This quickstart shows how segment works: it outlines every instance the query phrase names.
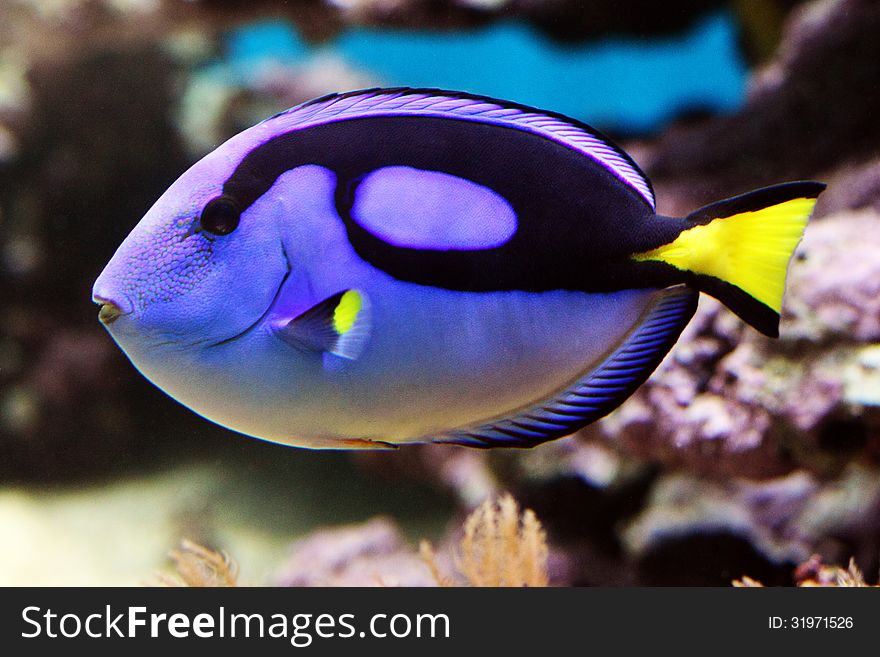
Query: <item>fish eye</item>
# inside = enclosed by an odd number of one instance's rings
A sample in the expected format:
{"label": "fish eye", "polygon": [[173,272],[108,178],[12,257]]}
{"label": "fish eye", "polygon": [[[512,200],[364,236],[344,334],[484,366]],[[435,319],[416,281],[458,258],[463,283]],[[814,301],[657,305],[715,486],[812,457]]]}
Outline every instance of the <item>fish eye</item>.
{"label": "fish eye", "polygon": [[239,224],[241,212],[234,200],[227,196],[219,196],[209,201],[204,208],[200,217],[200,224],[203,229],[215,235],[221,236],[229,234],[235,230]]}

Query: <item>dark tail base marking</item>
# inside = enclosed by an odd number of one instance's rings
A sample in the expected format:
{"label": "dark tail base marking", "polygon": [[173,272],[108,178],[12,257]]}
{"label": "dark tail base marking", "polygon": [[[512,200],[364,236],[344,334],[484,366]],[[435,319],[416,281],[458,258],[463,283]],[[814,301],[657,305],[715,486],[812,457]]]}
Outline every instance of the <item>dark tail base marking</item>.
{"label": "dark tail base marking", "polygon": [[716,202],[705,206],[695,211],[686,218],[690,223],[705,224],[717,218],[723,218],[747,212],[753,212],[797,198],[817,198],[827,186],[823,183],[810,181],[800,181],[779,184],[745,193],[738,196]]}
{"label": "dark tail base marking", "polygon": [[718,300],[745,322],[766,336],[773,338],[779,338],[779,331],[780,315],[774,310],[736,286],[715,277],[696,275],[693,283],[695,287]]}

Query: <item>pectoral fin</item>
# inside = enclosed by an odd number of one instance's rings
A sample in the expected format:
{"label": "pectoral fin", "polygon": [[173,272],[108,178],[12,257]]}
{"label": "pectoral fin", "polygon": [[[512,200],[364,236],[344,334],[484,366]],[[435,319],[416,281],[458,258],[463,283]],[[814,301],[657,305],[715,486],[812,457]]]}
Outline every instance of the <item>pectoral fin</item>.
{"label": "pectoral fin", "polygon": [[371,321],[370,305],[366,295],[357,290],[349,289],[335,294],[322,301],[291,320],[275,329],[276,336],[299,350],[326,353],[350,360],[358,359],[363,350],[370,335]]}

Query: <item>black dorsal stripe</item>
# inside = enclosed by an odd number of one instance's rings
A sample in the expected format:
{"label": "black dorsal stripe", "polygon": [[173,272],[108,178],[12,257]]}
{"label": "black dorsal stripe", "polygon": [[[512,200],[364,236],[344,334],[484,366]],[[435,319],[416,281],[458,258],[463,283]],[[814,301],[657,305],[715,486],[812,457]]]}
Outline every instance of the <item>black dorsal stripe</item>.
{"label": "black dorsal stripe", "polygon": [[[336,204],[353,246],[362,258],[398,279],[450,289],[477,291],[576,289],[596,291],[619,289],[612,264],[626,260],[630,254],[648,250],[674,238],[680,227],[657,221],[651,208],[627,185],[590,158],[560,144],[525,131],[475,122],[433,117],[397,116],[348,119],[280,134],[250,152],[226,182],[223,191],[245,209],[267,192],[283,172],[308,164],[322,165],[337,174]],[[517,214],[518,230],[509,242],[497,248],[466,251],[415,249],[393,246],[371,234],[353,220],[350,212],[359,181],[368,173],[389,165],[445,172],[484,185],[506,198]]]}
{"label": "black dorsal stripe", "polygon": [[601,131],[583,122],[553,111],[541,109],[519,103],[471,93],[433,88],[419,88],[399,87],[385,88],[375,87],[340,93],[330,93],[274,115],[270,120],[286,115],[304,111],[311,107],[342,101],[353,98],[400,97],[424,96],[429,97],[440,97],[446,99],[458,99],[497,106],[506,110],[513,110],[526,114],[538,115],[559,121],[596,138],[599,142],[603,143],[631,168],[634,174],[641,179],[653,200],[655,196],[651,182],[632,157]]}

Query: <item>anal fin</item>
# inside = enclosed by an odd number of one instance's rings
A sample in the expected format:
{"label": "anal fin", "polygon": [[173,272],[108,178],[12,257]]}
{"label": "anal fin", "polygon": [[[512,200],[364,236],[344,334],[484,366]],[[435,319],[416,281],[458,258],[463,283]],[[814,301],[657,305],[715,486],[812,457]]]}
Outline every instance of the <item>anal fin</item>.
{"label": "anal fin", "polygon": [[458,430],[433,438],[432,442],[456,444],[479,448],[502,447],[527,448],[568,435],[608,414],[630,396],[649,377],[672,347],[696,310],[698,292],[692,288],[682,285],[662,290],[639,324],[608,358],[573,384],[552,397],[510,416],[472,428]]}

